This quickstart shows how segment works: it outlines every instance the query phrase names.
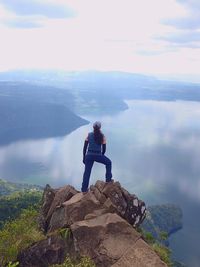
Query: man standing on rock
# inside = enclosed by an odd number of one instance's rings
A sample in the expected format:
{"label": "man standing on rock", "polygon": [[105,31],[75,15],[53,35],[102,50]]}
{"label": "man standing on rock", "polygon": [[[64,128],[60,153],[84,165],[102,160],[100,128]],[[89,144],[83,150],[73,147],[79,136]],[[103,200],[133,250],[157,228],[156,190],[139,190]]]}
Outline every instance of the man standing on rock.
{"label": "man standing on rock", "polygon": [[85,194],[88,190],[89,181],[92,168],[94,162],[98,162],[104,164],[106,167],[106,175],[105,173],[106,182],[111,182],[112,180],[112,175],[111,171],[112,167],[112,163],[110,159],[104,155],[106,151],[106,139],[104,135],[101,131],[101,123],[97,121],[93,125],[93,132],[90,132],[86,138],[84,143],[83,154],[83,162],[85,165],[85,170],[83,175],[83,179],[81,191]]}

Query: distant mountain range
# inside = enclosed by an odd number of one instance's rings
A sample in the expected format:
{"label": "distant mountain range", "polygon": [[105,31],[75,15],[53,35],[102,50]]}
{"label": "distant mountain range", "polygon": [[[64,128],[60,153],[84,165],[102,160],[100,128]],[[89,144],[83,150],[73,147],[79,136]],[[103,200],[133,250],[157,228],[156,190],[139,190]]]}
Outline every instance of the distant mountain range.
{"label": "distant mountain range", "polygon": [[142,100],[171,101],[179,100],[192,101],[200,101],[200,84],[184,83],[178,82],[162,81],[150,76],[130,73],[118,72],[102,72],[94,71],[76,72],[54,71],[33,71],[13,71],[0,73],[0,118],[1,122],[0,135],[0,145],[7,144],[18,140],[42,138],[64,136],[82,125],[86,124],[89,122],[79,116],[89,115],[107,115],[122,111],[128,108],[125,100],[137,99]]}
{"label": "distant mountain range", "polygon": [[140,74],[130,73],[115,71],[106,72],[94,71],[84,71],[80,72],[76,71],[72,72],[62,71],[53,71],[28,70],[24,71],[20,71],[0,72],[0,81],[23,81],[30,82],[35,84],[52,86],[66,89],[75,96],[75,102],[81,103],[80,99],[86,104],[91,104],[92,100],[98,104],[105,104],[100,107],[106,107],[105,103],[109,102],[110,98],[112,98],[113,110],[115,106],[115,104],[118,105],[118,110],[125,108],[124,104],[119,105],[120,101],[126,99],[142,99],[165,100],[169,101],[176,100],[183,100],[200,101],[200,84],[160,80],[154,77]]}

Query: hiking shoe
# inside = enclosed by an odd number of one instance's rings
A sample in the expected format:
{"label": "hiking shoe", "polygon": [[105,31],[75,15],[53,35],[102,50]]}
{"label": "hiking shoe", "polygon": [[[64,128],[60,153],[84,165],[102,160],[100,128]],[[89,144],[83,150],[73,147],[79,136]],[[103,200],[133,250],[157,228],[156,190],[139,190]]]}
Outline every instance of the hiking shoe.
{"label": "hiking shoe", "polygon": [[88,190],[81,193],[84,195],[87,194],[89,191]]}
{"label": "hiking shoe", "polygon": [[111,181],[106,182],[106,184],[113,183],[114,183],[114,179],[109,180]]}

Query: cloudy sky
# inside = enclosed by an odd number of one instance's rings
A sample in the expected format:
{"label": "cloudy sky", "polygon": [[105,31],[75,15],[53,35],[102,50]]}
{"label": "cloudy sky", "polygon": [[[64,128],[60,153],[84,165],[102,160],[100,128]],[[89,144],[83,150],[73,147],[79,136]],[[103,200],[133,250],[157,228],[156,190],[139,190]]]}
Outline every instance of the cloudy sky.
{"label": "cloudy sky", "polygon": [[118,70],[150,74],[169,75],[184,75],[200,77],[200,0],[194,0],[81,0],[0,0],[0,71],[12,69],[31,69],[35,68],[44,69],[86,70],[90,69],[103,70]]}

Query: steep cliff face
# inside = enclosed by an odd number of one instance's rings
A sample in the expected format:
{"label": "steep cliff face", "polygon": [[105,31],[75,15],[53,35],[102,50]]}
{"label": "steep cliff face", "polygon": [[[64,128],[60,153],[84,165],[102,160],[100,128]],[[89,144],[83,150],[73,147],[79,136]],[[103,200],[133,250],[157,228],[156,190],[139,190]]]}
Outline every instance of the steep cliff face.
{"label": "steep cliff face", "polygon": [[167,266],[141,237],[140,233],[135,230],[135,227],[140,225],[144,219],[146,214],[146,210],[145,203],[132,194],[125,190],[118,182],[112,183],[105,183],[101,181],[97,181],[95,185],[90,187],[90,191],[86,194],[81,193],[71,186],[67,186],[57,189],[53,189],[48,185],[44,191],[42,208],[40,216],[40,226],[46,234],[46,239],[32,245],[32,246],[21,252],[18,258],[21,267],[34,267],[47,266],[57,263],[62,263],[67,255],[73,258],[80,256],[88,256],[93,260],[97,267],[134,267],[138,266],[145,267],[161,267]]}

